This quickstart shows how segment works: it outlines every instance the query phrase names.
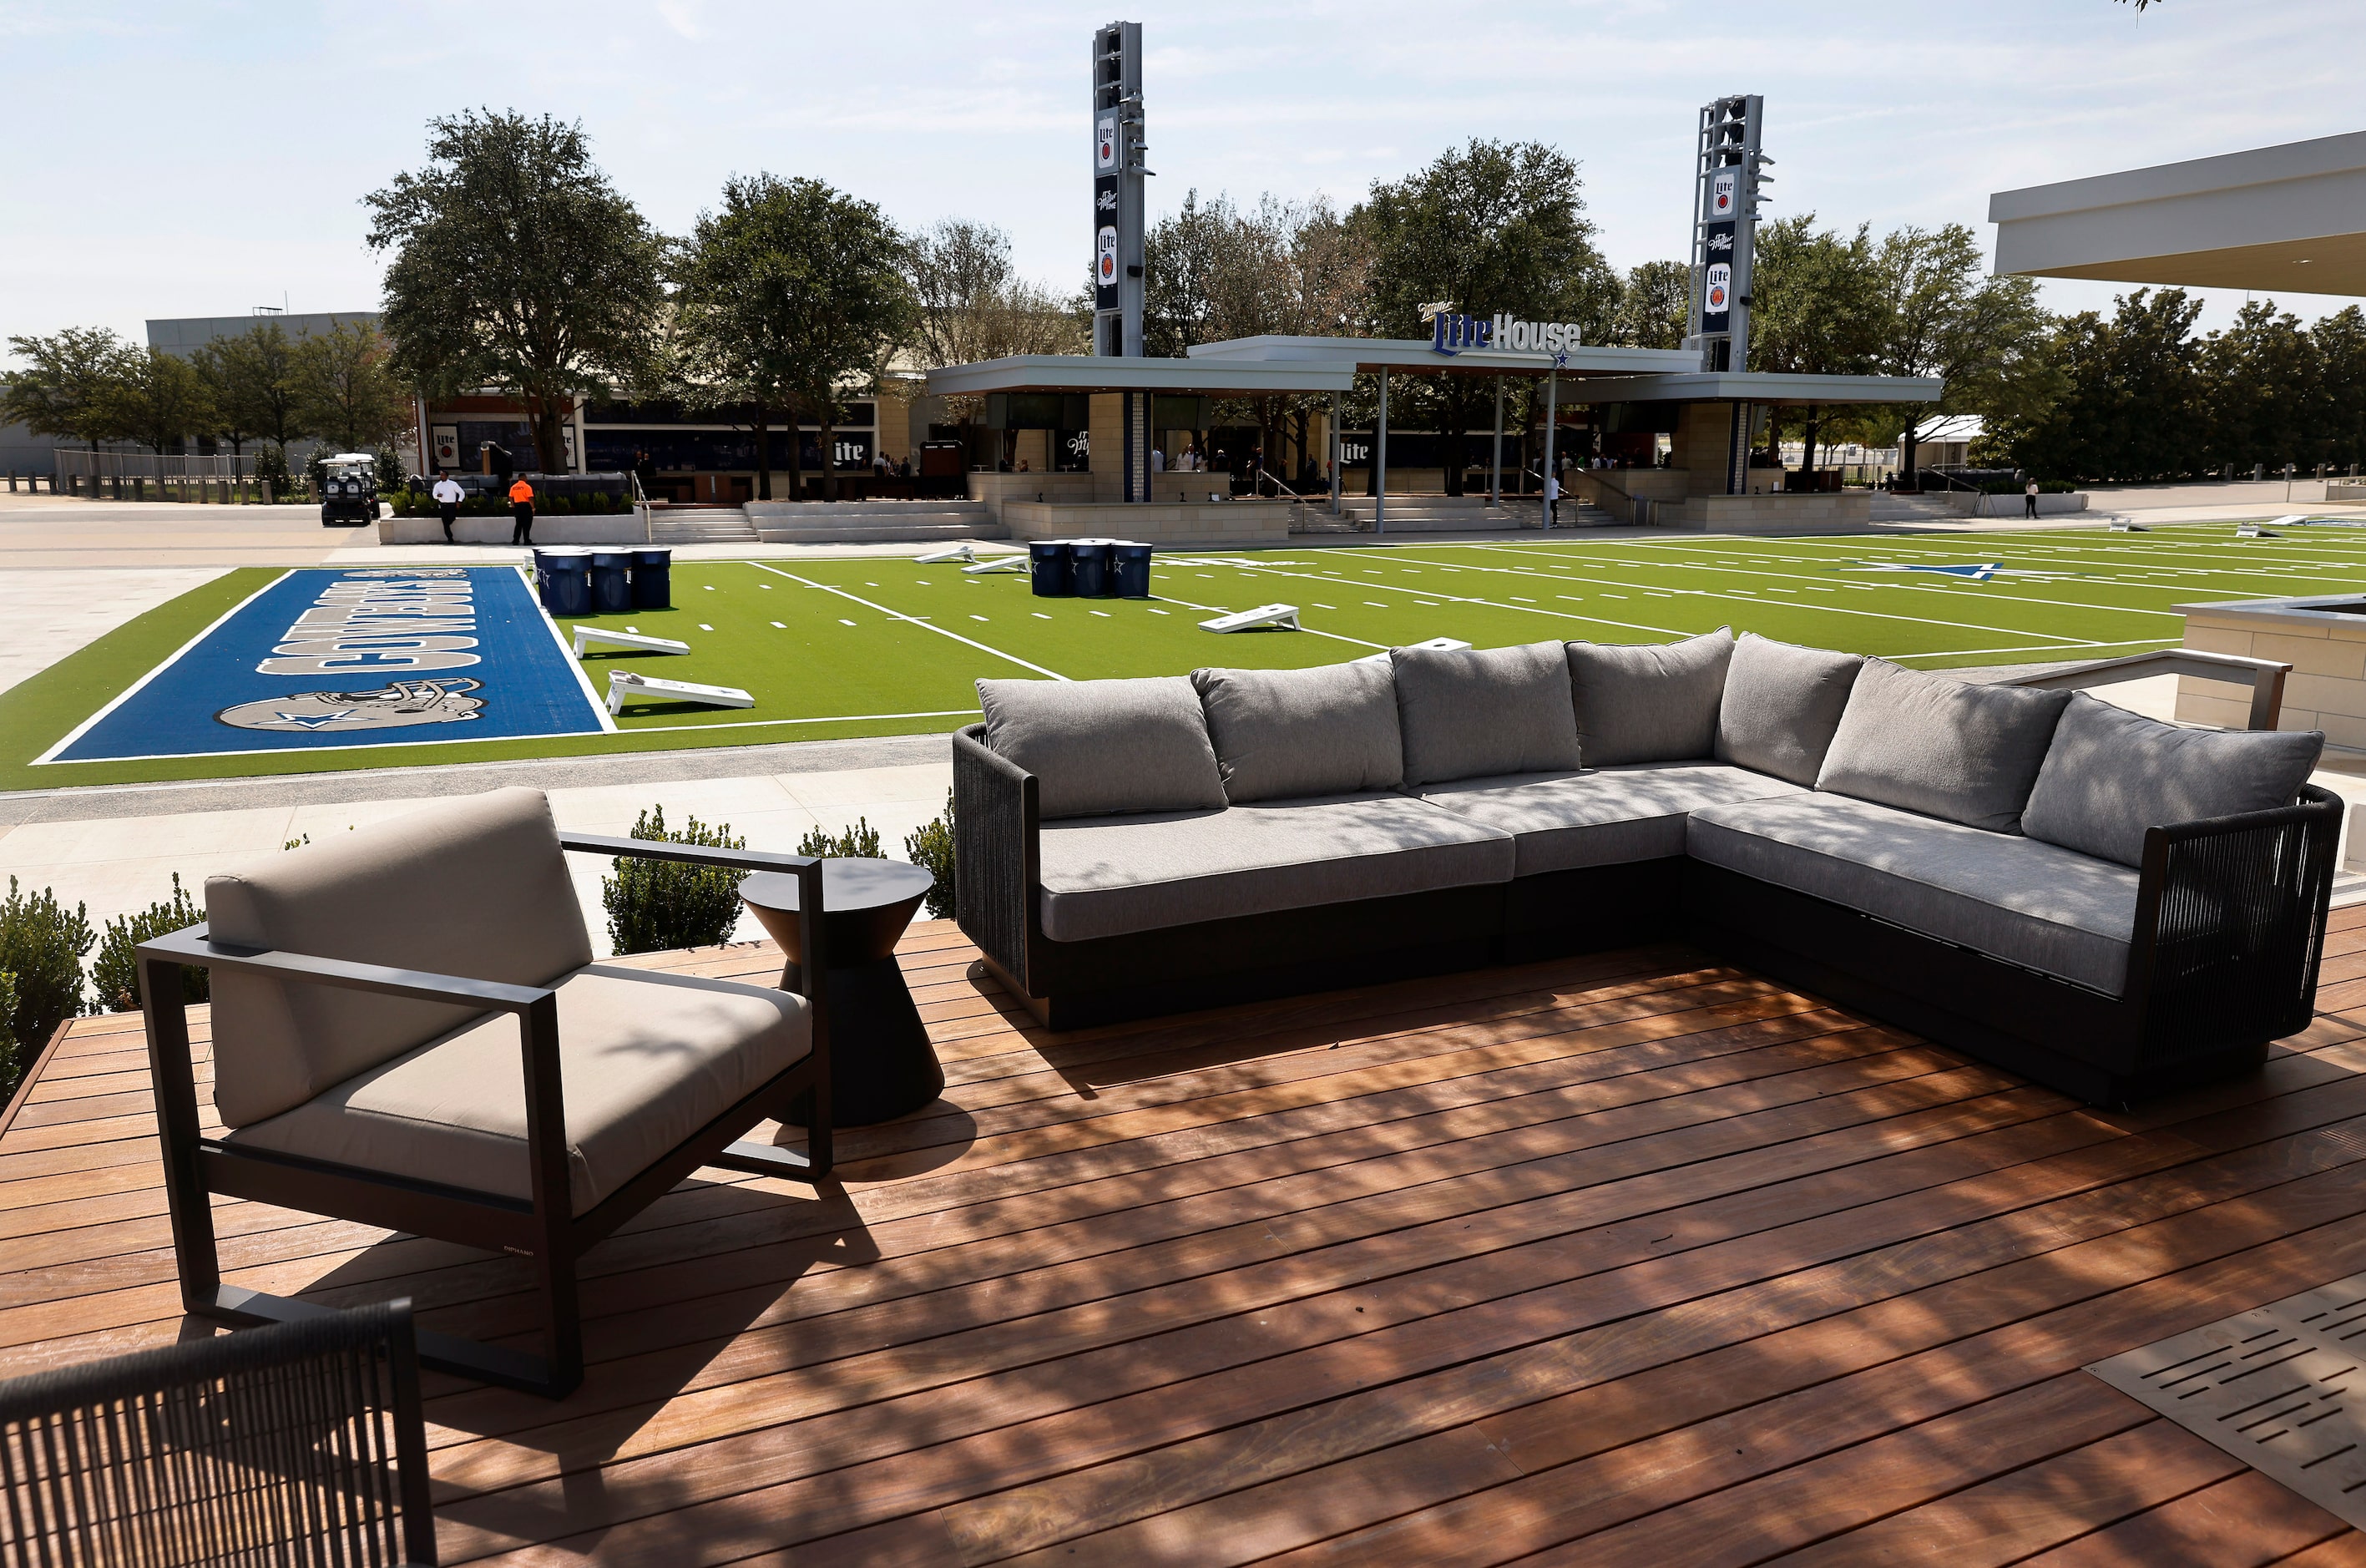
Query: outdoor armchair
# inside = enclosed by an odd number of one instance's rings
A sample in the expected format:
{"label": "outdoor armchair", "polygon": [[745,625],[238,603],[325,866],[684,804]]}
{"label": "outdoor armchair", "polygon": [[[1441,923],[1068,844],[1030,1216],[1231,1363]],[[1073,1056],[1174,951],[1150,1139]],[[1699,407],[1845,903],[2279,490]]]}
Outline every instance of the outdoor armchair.
{"label": "outdoor armchair", "polygon": [[[799,879],[805,952],[814,954],[826,929],[819,859],[558,832],[540,792],[508,788],[452,800],[208,881],[208,922],[141,945],[141,986],[183,1299],[189,1313],[246,1325],[303,1318],[324,1309],[224,1282],[215,1248],[210,1198],[233,1196],[518,1256],[534,1269],[545,1355],[422,1331],[422,1364],[558,1398],[580,1382],[583,1359],[574,1269],[582,1253],[703,1165],[819,1183],[831,1169],[828,1029],[822,997],[596,962],[562,855],[567,851],[794,873]],[[211,970],[214,1131],[201,1124],[180,975],[183,964]],[[744,1138],[806,1089],[814,1095],[806,1153]]]}

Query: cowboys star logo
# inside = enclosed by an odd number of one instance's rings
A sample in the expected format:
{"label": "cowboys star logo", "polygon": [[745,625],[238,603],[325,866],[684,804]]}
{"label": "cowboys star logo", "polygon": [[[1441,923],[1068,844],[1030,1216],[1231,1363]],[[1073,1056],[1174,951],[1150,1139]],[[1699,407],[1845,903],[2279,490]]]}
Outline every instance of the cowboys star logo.
{"label": "cowboys star logo", "polygon": [[466,694],[479,690],[482,682],[468,678],[439,678],[400,682],[375,690],[349,693],[314,692],[242,704],[217,712],[217,721],[237,728],[284,732],[332,733],[472,721],[479,716],[485,699]]}

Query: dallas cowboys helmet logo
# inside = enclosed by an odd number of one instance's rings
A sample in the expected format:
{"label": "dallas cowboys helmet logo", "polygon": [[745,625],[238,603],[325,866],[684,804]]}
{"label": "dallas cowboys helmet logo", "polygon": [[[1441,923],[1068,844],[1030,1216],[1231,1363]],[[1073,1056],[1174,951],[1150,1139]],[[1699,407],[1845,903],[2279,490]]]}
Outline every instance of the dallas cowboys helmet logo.
{"label": "dallas cowboys helmet logo", "polygon": [[465,694],[481,689],[475,679],[446,677],[397,682],[378,689],[354,693],[313,692],[239,704],[216,713],[217,721],[238,728],[285,732],[330,733],[470,721],[479,717],[485,699]]}

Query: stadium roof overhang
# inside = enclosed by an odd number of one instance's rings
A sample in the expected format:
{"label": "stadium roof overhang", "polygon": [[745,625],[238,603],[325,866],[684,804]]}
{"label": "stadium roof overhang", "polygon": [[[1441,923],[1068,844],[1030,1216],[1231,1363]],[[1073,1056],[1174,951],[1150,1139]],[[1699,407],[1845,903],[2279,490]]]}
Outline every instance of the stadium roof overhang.
{"label": "stadium roof overhang", "polygon": [[1558,368],[1549,354],[1479,349],[1440,355],[1427,340],[1260,336],[1194,346],[1184,358],[1022,355],[930,371],[926,389],[935,396],[972,396],[1007,392],[1079,393],[1126,391],[1242,397],[1347,392],[1359,372],[1543,376],[1557,369],[1562,402],[1740,400],[1756,403],[1818,404],[1935,401],[1943,383],[1930,378],[1699,371],[1696,353],[1622,347],[1582,347],[1564,351]]}
{"label": "stadium roof overhang", "polygon": [[2351,133],[1993,194],[1989,219],[1997,225],[1996,274],[2272,291],[2366,295],[2366,131]]}

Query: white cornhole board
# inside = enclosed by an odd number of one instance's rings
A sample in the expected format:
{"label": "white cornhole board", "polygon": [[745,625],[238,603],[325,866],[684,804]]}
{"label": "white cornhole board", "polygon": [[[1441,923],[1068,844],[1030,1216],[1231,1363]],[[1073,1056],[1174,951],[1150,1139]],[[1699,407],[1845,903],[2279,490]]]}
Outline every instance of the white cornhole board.
{"label": "white cornhole board", "polygon": [[961,571],[966,575],[977,575],[999,571],[1026,570],[1030,564],[1030,557],[1022,554],[1011,554],[962,567]]}
{"label": "white cornhole board", "polygon": [[976,560],[974,547],[966,542],[955,547],[920,554],[913,558],[917,563],[934,564],[956,560],[970,562]]}
{"label": "white cornhole board", "polygon": [[1228,633],[1256,629],[1299,630],[1298,607],[1290,604],[1273,604],[1241,612],[1222,615],[1199,623],[1200,629],[1217,633]]}
{"label": "white cornhole board", "polygon": [[616,631],[579,626],[574,628],[574,655],[579,658],[585,656],[588,642],[594,641],[654,652],[685,655],[691,652],[688,643],[637,633]]}
{"label": "white cornhole board", "polygon": [[[1461,651],[1470,649],[1473,645],[1467,641],[1441,637],[1404,646],[1414,649],[1442,651]],[[1384,650],[1352,661],[1356,663],[1382,663],[1390,660],[1390,650]]]}
{"label": "white cornhole board", "polygon": [[612,715],[617,714],[629,695],[639,694],[677,699],[709,705],[743,708],[753,707],[753,697],[742,690],[660,679],[624,671],[611,671],[607,706]]}
{"label": "white cornhole board", "polygon": [[2124,517],[2114,517],[2109,521],[2109,531],[2123,532],[2140,532],[2150,531],[2148,527],[2136,524],[2133,520]]}
{"label": "white cornhole board", "polygon": [[[2279,538],[2283,536],[2281,533],[2274,531],[2257,522],[2238,524],[2236,538]],[[2288,521],[2284,519],[2276,519],[2277,523]]]}

